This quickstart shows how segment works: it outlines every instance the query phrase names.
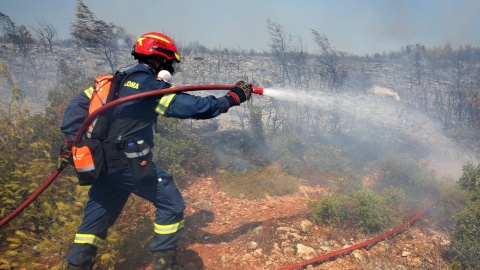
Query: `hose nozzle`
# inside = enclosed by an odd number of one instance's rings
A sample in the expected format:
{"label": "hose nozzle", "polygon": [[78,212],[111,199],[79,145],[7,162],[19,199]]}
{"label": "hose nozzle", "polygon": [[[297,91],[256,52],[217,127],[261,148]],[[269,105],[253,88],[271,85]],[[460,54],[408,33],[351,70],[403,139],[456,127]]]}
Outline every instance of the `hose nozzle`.
{"label": "hose nozzle", "polygon": [[263,95],[264,91],[264,88],[260,87],[254,87],[252,92],[259,95]]}

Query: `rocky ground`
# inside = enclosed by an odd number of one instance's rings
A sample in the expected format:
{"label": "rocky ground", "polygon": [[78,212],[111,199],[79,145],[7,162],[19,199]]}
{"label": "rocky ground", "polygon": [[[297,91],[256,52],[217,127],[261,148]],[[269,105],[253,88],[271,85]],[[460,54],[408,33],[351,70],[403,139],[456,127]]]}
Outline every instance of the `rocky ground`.
{"label": "rocky ground", "polygon": [[[326,192],[322,187],[303,185],[297,194],[276,198],[268,197],[255,201],[239,198],[231,198],[219,190],[212,178],[200,178],[182,190],[187,201],[186,220],[186,227],[181,244],[178,249],[178,261],[188,269],[344,269],[448,269],[446,263],[441,257],[442,247],[448,244],[448,239],[441,225],[431,219],[429,214],[433,209],[410,226],[391,237],[367,248],[356,250],[338,257],[299,268],[291,268],[295,264],[369,240],[377,235],[365,235],[350,231],[340,231],[330,227],[319,226],[311,222],[307,206],[308,200],[321,197]],[[151,269],[151,264],[137,269]]]}

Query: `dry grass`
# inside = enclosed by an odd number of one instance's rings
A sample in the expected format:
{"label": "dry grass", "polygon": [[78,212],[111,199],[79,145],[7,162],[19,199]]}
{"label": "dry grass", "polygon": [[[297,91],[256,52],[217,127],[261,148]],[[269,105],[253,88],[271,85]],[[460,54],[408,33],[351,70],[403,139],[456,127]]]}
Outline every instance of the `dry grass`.
{"label": "dry grass", "polygon": [[232,197],[241,197],[249,199],[259,199],[265,197],[266,195],[273,196],[281,196],[294,193],[298,191],[299,181],[297,178],[287,174],[277,166],[268,166],[264,167],[257,167],[246,170],[238,171],[221,171],[216,178],[219,185],[220,189]]}

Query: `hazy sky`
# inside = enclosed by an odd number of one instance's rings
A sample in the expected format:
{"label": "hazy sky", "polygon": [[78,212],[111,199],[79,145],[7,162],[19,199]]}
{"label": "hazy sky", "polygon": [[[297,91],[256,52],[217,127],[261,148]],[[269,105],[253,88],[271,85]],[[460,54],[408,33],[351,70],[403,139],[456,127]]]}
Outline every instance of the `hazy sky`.
{"label": "hazy sky", "polygon": [[[130,33],[137,36],[149,31],[165,32],[178,43],[185,44],[196,41],[210,48],[230,48],[253,49],[257,51],[268,51],[269,36],[266,21],[269,19],[283,26],[286,33],[294,37],[300,37],[309,52],[317,50],[311,34],[312,29],[327,36],[332,47],[338,50],[360,55],[396,51],[408,44],[421,44],[427,47],[439,46],[449,43],[455,48],[461,45],[470,45],[480,47],[480,0],[277,0],[135,0],[83,0],[84,4],[102,21],[124,27]],[[70,24],[75,20],[76,0],[0,0],[0,11],[8,16],[17,25],[36,25],[38,21],[45,21],[57,28],[60,38],[70,38]]]}

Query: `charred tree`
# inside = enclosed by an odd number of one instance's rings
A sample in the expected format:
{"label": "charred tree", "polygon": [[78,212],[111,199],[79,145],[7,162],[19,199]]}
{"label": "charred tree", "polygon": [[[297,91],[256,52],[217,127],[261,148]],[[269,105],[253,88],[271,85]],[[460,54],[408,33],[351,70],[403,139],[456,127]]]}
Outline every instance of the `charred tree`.
{"label": "charred tree", "polygon": [[72,30],[71,34],[74,42],[78,47],[94,54],[101,55],[108,63],[112,72],[116,71],[120,62],[119,49],[123,43],[131,42],[131,36],[127,34],[124,28],[115,25],[111,23],[109,24],[96,18],[95,14],[84,4],[82,0],[78,0],[76,11],[76,20],[72,25]]}
{"label": "charred tree", "polygon": [[343,57],[347,55],[343,52],[335,50],[330,46],[329,41],[326,35],[320,33],[312,29],[312,34],[314,38],[316,44],[320,50],[317,60],[320,68],[320,75],[326,82],[327,86],[331,87],[338,91],[344,84],[348,76],[349,71],[347,65],[343,62]]}

